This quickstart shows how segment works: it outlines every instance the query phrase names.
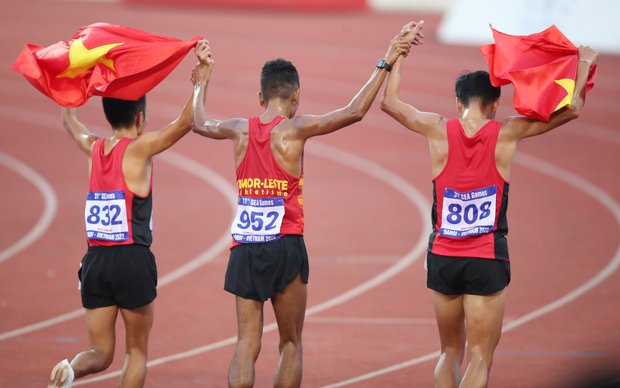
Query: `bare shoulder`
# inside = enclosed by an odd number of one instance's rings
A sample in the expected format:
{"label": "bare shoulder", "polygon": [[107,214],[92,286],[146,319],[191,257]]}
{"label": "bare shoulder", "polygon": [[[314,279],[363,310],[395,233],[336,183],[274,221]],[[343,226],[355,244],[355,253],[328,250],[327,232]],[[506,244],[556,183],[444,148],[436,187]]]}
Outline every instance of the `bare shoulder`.
{"label": "bare shoulder", "polygon": [[302,115],[298,116],[295,116],[291,118],[282,120],[274,127],[274,131],[271,133],[276,133],[285,138],[291,139],[293,138],[302,139],[306,139],[312,135],[308,135],[318,133],[324,125],[321,121],[321,116],[315,115]]}
{"label": "bare shoulder", "polygon": [[289,148],[284,144],[288,144],[292,141],[302,140],[301,129],[295,125],[295,118],[287,119],[285,118],[272,128],[271,133],[271,139],[272,145],[275,145],[277,147],[281,147],[284,149]]}
{"label": "bare shoulder", "polygon": [[242,137],[247,135],[249,131],[249,119],[245,118],[232,118],[219,121],[220,120],[216,120],[211,124],[214,130],[214,134],[218,134],[222,137],[234,140],[237,140]]}
{"label": "bare shoulder", "polygon": [[147,155],[142,152],[142,147],[146,139],[148,142],[148,136],[155,133],[147,133],[140,136],[133,138],[127,146],[125,150],[125,156],[132,158],[138,158],[146,160],[150,158],[150,155]]}
{"label": "bare shoulder", "polygon": [[306,128],[310,127],[314,125],[318,125],[321,117],[320,115],[305,114],[305,115],[296,116],[291,118],[287,120],[283,120],[279,125],[284,124],[283,129],[298,130],[302,130]]}
{"label": "bare shoulder", "polygon": [[507,131],[514,128],[524,124],[528,120],[527,117],[523,116],[508,116],[501,121],[501,124],[500,131]]}
{"label": "bare shoulder", "polygon": [[447,124],[449,119],[444,116],[437,114],[429,114],[428,121],[418,123],[416,129],[411,129],[415,132],[417,132],[423,135],[430,141],[438,141],[447,142]]}
{"label": "bare shoulder", "polygon": [[299,117],[285,118],[280,121],[277,125],[275,125],[273,129],[282,132],[290,132],[302,127],[298,121],[296,120],[300,117],[304,116],[299,116]]}
{"label": "bare shoulder", "polygon": [[414,108],[405,117],[397,120],[402,123],[409,129],[430,139],[437,140],[446,138],[446,130],[448,118],[437,113],[419,111]]}
{"label": "bare shoulder", "polygon": [[223,127],[225,127],[238,131],[247,131],[249,128],[249,120],[246,118],[234,118],[230,119],[227,119],[220,122]]}
{"label": "bare shoulder", "polygon": [[498,141],[502,141],[513,140],[517,141],[520,139],[519,132],[523,129],[523,124],[519,122],[522,118],[527,119],[527,118],[520,116],[512,116],[504,118],[503,120],[497,120],[500,125],[498,136]]}

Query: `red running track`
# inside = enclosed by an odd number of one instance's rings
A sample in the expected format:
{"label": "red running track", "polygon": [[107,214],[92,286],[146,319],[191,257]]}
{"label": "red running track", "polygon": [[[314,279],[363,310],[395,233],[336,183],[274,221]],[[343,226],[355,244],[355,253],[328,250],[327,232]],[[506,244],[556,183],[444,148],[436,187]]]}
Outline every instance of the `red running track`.
{"label": "red running track", "polygon": [[[439,18],[427,15],[355,13],[301,14],[214,9],[125,6],[117,3],[37,0],[4,4],[2,13],[0,114],[3,132],[0,141],[0,338],[0,387],[43,387],[52,364],[87,347],[85,325],[79,311],[76,271],[84,250],[82,208],[87,176],[85,159],[62,131],[58,109],[9,68],[25,42],[47,45],[70,37],[81,26],[101,20],[183,38],[201,34],[210,39],[217,63],[208,98],[208,112],[218,118],[257,115],[258,71],[266,59],[282,56],[292,60],[301,73],[302,97],[301,113],[320,113],[346,104],[372,73],[375,61],[384,54],[388,41],[408,19],[426,18],[426,43],[406,60],[402,97],[421,109],[454,115],[453,79],[463,70],[485,68],[476,47],[444,46],[433,38]],[[364,121],[327,137],[311,140],[306,159],[306,237],[311,263],[308,316],[304,334],[304,387],[319,387],[350,380],[355,387],[394,387],[431,386],[438,341],[422,263],[424,244],[430,224],[431,177],[427,147],[423,138],[407,132],[374,105]],[[564,387],[593,371],[616,369],[620,363],[619,255],[620,133],[613,119],[620,101],[620,57],[602,54],[596,88],[590,93],[582,118],[549,134],[523,142],[515,161],[509,211],[513,279],[509,292],[504,333],[491,375],[491,387]],[[227,366],[233,351],[235,324],[233,297],[222,290],[234,178],[231,145],[190,135],[155,161],[155,250],[161,281],[151,344],[147,387],[225,386]],[[149,95],[149,128],[156,129],[175,117],[191,90],[189,72],[195,60],[190,57]],[[273,315],[268,311],[262,352],[257,367],[257,387],[270,386],[277,359],[277,333],[273,331]],[[80,109],[80,118],[100,134],[108,133],[97,99]],[[86,386],[113,387],[118,378],[106,372]],[[108,372],[118,372],[122,362],[123,336],[120,330],[115,361]],[[510,90],[506,89],[499,117],[512,114]]]}

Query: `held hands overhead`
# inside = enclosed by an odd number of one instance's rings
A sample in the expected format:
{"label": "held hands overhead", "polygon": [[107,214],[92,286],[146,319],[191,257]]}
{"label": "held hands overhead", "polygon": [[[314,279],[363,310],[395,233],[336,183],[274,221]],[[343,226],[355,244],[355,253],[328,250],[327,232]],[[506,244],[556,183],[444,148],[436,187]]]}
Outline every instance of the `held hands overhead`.
{"label": "held hands overhead", "polygon": [[[408,22],[395,37],[391,41],[386,56],[386,62],[392,65],[400,55],[407,56],[410,50],[412,45],[419,45],[423,44],[424,35],[421,31],[425,21],[422,20],[417,22]],[[193,68],[191,78],[194,85],[204,83],[209,80],[215,62],[213,58],[208,40],[199,40],[196,45],[194,51],[199,63]]]}
{"label": "held hands overhead", "polygon": [[418,22],[408,22],[395,37],[390,41],[390,45],[386,54],[386,60],[389,64],[393,65],[396,60],[400,55],[407,56],[410,50],[412,45],[419,45],[423,44],[424,35],[421,31],[424,23],[424,21],[422,20]]}
{"label": "held hands overhead", "polygon": [[209,79],[215,63],[214,59],[212,57],[211,49],[207,40],[201,40],[197,42],[194,51],[199,63],[195,65],[192,71],[192,76],[191,78],[194,85],[202,83],[206,83]]}

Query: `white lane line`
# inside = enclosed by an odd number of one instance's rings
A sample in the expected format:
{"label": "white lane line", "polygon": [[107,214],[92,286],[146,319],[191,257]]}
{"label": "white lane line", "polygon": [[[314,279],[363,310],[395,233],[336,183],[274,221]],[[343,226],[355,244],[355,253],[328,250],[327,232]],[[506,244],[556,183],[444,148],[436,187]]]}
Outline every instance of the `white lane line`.
{"label": "white lane line", "polygon": [[378,317],[308,317],[304,323],[338,324],[344,324],[349,325],[354,324],[377,325],[435,325],[435,318],[400,318]]}
{"label": "white lane line", "polygon": [[[617,202],[602,189],[583,178],[564,169],[536,157],[524,154],[516,154],[515,163],[563,182],[583,192],[607,208],[620,227],[620,207]],[[615,254],[603,269],[590,279],[558,299],[511,321],[504,324],[502,332],[508,332],[564,306],[603,282],[607,278],[617,270],[620,265],[620,244]],[[437,358],[441,352],[437,351],[374,371],[335,383],[323,386],[322,388],[340,387],[360,382],[416,365]]]}
{"label": "white lane line", "polygon": [[[170,164],[198,177],[207,182],[223,195],[231,209],[231,221],[236,209],[237,203],[236,198],[238,193],[235,187],[224,178],[213,170],[181,154],[174,151],[168,150],[160,157]],[[192,272],[213,259],[219,254],[229,248],[231,244],[231,237],[230,232],[227,228],[225,233],[212,245],[205,251],[196,257],[172,271],[161,277],[158,282],[159,287],[166,285]]]}
{"label": "white lane line", "polygon": [[39,218],[34,226],[24,235],[19,240],[0,252],[0,262],[5,261],[25,249],[41,237],[47,230],[51,224],[57,212],[58,203],[56,195],[51,185],[39,174],[33,169],[26,164],[15,158],[5,153],[0,151],[0,163],[23,177],[34,185],[42,195],[44,203],[44,208]]}
{"label": "white lane line", "polygon": [[[224,196],[233,213],[236,209],[236,189],[228,181],[213,170],[190,159],[172,150],[168,150],[164,154],[157,156],[162,160],[187,172],[210,184]],[[197,256],[158,279],[158,289],[176,280],[217,257],[216,256],[227,249],[231,240],[230,234],[228,230],[210,247]],[[55,126],[51,123],[59,122],[59,117],[43,113],[34,114],[33,111],[15,107],[0,106],[0,115],[8,115],[15,120],[20,120],[29,124],[35,124],[39,127],[44,126],[53,129],[60,129],[60,125]],[[0,341],[43,329],[84,315],[82,309],[77,309],[42,321],[1,333],[0,334]],[[99,128],[91,127],[95,130],[102,130]],[[14,113],[19,110],[20,115]]]}
{"label": "white lane line", "polygon": [[[303,322],[308,323],[337,324],[362,324],[385,325],[397,325],[401,324],[408,325],[435,325],[435,318],[400,318],[378,317],[309,317]],[[511,322],[515,318],[505,317],[503,322]]]}
{"label": "white lane line", "polygon": [[[349,167],[353,169],[366,174],[386,184],[399,192],[413,204],[419,212],[421,225],[424,225],[419,237],[412,249],[396,263],[374,277],[343,293],[333,298],[307,309],[306,318],[348,301],[387,281],[401,272],[423,255],[426,249],[428,236],[430,232],[430,224],[427,219],[427,212],[431,205],[419,191],[407,181],[386,168],[352,153],[327,145],[313,142],[308,144],[306,151],[318,156]],[[217,342],[193,348],[186,351],[158,358],[148,362],[146,366],[151,367],[191,357],[228,346],[236,344],[236,337],[230,337]],[[82,385],[101,381],[120,376],[120,370],[77,381],[74,386]],[[275,322],[264,326],[263,333],[267,333],[276,330],[277,326]]]}
{"label": "white lane line", "polygon": [[[584,192],[608,209],[620,227],[620,207],[615,200],[599,187],[591,183],[582,177],[560,168],[543,160],[530,155],[522,155],[517,155],[516,162],[528,168],[555,178],[568,184]],[[504,327],[504,331],[508,331],[513,329],[550,312],[559,308],[577,298],[595,287],[616,271],[620,265],[620,245],[615,254],[608,264],[599,272],[589,280],[557,300],[527,314],[520,317],[509,323]]]}
{"label": "white lane line", "polygon": [[565,129],[565,131],[575,135],[590,137],[596,139],[606,142],[611,142],[615,143],[620,144],[620,132],[615,128],[610,128],[588,124],[586,125],[577,127],[573,126]]}
{"label": "white lane line", "polygon": [[379,264],[392,263],[397,261],[403,256],[390,254],[374,254],[372,255],[312,255],[312,261],[314,266],[337,265],[346,265],[350,264],[357,265],[361,263],[364,264]]}
{"label": "white lane line", "polygon": [[72,311],[58,315],[54,317],[25,326],[5,332],[0,334],[0,341],[15,337],[20,335],[32,332],[39,330],[58,324],[62,323],[66,321],[80,317],[84,314],[82,309],[77,309]]}

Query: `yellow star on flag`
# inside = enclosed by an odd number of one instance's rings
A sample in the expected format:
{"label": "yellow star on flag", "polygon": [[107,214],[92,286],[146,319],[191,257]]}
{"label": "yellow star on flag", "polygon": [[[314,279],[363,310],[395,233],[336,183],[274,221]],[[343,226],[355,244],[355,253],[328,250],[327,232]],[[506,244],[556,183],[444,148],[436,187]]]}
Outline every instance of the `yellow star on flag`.
{"label": "yellow star on flag", "polygon": [[70,66],[63,72],[56,77],[61,78],[75,78],[81,75],[86,71],[94,67],[97,63],[101,63],[114,71],[114,64],[112,60],[105,58],[105,57],[112,48],[124,44],[122,43],[116,43],[99,46],[92,49],[85,48],[82,38],[79,38],[73,41],[69,49],[69,56]]}
{"label": "yellow star on flag", "polygon": [[554,110],[554,112],[566,106],[570,106],[574,93],[575,84],[575,80],[568,78],[562,79],[553,81],[562,87],[562,88],[566,90],[567,94],[559,103]]}

